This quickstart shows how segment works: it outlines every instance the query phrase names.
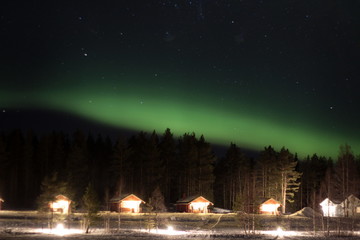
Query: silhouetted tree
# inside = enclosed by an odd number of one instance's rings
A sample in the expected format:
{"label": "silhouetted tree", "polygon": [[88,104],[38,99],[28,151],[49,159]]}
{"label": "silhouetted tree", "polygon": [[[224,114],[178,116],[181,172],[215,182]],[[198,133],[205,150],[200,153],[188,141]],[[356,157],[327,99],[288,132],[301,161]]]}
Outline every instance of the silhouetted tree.
{"label": "silhouetted tree", "polygon": [[82,200],[83,206],[86,211],[85,220],[85,232],[88,233],[91,226],[98,216],[98,213],[100,205],[97,194],[95,190],[90,183],[87,185],[84,195],[82,196]]}
{"label": "silhouetted tree", "polygon": [[164,193],[165,201],[169,203],[170,202],[174,202],[182,196],[177,190],[178,183],[177,183],[179,171],[179,164],[176,151],[176,144],[172,134],[169,128],[167,128],[160,141],[159,146],[159,158],[161,163],[164,167],[162,176],[160,176],[160,187],[163,193]]}

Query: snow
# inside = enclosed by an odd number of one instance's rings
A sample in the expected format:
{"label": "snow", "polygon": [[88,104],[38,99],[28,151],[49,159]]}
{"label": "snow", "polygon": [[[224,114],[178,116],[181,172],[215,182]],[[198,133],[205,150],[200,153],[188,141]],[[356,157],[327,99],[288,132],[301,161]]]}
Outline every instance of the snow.
{"label": "snow", "polygon": [[[145,224],[150,215],[135,214],[122,214],[120,231],[117,226],[117,220],[119,215],[116,213],[102,213],[101,218],[94,227],[91,228],[89,234],[85,234],[81,226],[81,215],[75,215],[73,219],[68,222],[53,224],[53,229],[49,229],[48,218],[35,212],[0,212],[0,240],[15,239],[27,239],[32,240],[39,239],[43,240],[58,239],[68,239],[72,240],[89,239],[109,240],[111,239],[126,240],[137,240],[170,239],[176,240],[185,239],[197,240],[204,239],[215,239],[219,240],[232,239],[266,240],[275,239],[311,240],[320,239],[326,239],[335,240],[346,239],[351,240],[360,239],[359,224],[355,224],[355,231],[342,230],[342,236],[335,237],[339,234],[333,224],[330,233],[331,237],[325,237],[326,232],[317,229],[315,237],[312,228],[312,224],[313,218],[309,217],[313,212],[311,208],[305,208],[294,214],[294,216],[271,216],[255,215],[256,225],[262,227],[256,229],[254,235],[249,225],[245,230],[245,225],[249,219],[239,219],[242,221],[233,221],[240,216],[232,213],[224,214],[188,214],[166,213],[156,215],[156,219],[162,223],[158,228],[147,229]],[[109,228],[105,229],[103,226],[107,216],[110,223]]]}

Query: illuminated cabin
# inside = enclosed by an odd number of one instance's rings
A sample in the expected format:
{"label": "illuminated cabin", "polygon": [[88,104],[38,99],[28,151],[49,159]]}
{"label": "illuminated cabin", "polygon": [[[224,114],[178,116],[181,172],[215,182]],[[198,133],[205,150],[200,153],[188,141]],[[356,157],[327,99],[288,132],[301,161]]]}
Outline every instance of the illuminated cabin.
{"label": "illuminated cabin", "polygon": [[195,213],[208,213],[209,211],[209,206],[213,205],[213,203],[201,196],[189,196],[191,197],[186,197],[177,201],[175,205],[176,207],[176,211],[180,212]]}
{"label": "illuminated cabin", "polygon": [[259,210],[260,214],[278,215],[279,214],[279,210],[278,209],[281,205],[282,204],[278,201],[272,198],[270,198],[268,199],[263,201],[260,205]]}
{"label": "illuminated cabin", "polygon": [[331,199],[327,198],[323,200],[320,204],[324,216],[329,217],[343,217],[360,216],[360,199],[355,196],[351,194],[344,201]]}
{"label": "illuminated cabin", "polygon": [[343,216],[343,211],[341,205],[341,200],[337,200],[326,198],[320,204],[324,216],[329,217],[336,217]]}
{"label": "illuminated cabin", "polygon": [[110,211],[120,212],[129,213],[140,213],[141,211],[140,203],[145,203],[143,200],[133,194],[125,194],[118,197],[117,197],[110,199]]}
{"label": "illuminated cabin", "polygon": [[49,207],[52,212],[55,212],[63,214],[68,214],[71,212],[70,203],[71,205],[71,200],[65,196],[63,195],[58,195],[55,197],[55,201],[49,203]]}

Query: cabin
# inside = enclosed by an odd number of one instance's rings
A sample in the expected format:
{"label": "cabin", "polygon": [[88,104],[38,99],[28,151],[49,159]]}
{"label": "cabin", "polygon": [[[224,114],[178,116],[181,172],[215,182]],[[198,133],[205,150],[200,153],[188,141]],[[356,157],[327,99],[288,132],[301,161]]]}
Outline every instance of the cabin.
{"label": "cabin", "polygon": [[191,197],[186,197],[181,199],[177,201],[175,205],[176,209],[176,211],[180,212],[195,213],[208,213],[210,212],[209,207],[213,205],[213,203],[201,196],[189,196]]}
{"label": "cabin", "polygon": [[127,213],[140,213],[141,209],[140,204],[145,202],[134,194],[124,194],[120,196],[110,199],[110,211],[120,212]]}
{"label": "cabin", "polygon": [[341,201],[339,200],[332,199],[326,198],[320,204],[323,214],[323,216],[328,217],[336,217],[343,216],[343,213],[341,205]]}
{"label": "cabin", "polygon": [[323,216],[328,217],[345,217],[360,216],[360,199],[355,196],[351,193],[344,201],[332,199],[327,198],[320,203],[323,212]]}
{"label": "cabin", "polygon": [[259,210],[260,214],[277,215],[280,213],[278,209],[281,205],[282,204],[278,201],[272,198],[270,198],[262,201],[259,207]]}
{"label": "cabin", "polygon": [[351,194],[341,203],[341,207],[342,207],[344,213],[343,216],[349,217],[356,216],[360,216],[360,199],[355,196],[352,194]]}
{"label": "cabin", "polygon": [[54,201],[50,202],[49,201],[49,205],[50,211],[63,214],[69,214],[71,211],[70,205],[72,201],[70,199],[65,196],[60,194],[56,196]]}

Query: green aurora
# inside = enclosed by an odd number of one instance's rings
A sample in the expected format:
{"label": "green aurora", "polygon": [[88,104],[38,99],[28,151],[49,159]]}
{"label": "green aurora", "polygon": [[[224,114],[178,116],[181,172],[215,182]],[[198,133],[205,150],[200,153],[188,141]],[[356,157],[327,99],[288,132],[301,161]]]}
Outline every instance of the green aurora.
{"label": "green aurora", "polygon": [[[160,133],[169,128],[177,137],[185,133],[193,132],[199,135],[203,134],[209,142],[221,145],[227,146],[232,142],[242,147],[254,150],[260,150],[269,145],[279,149],[284,146],[302,158],[313,153],[324,156],[337,157],[340,145],[346,143],[350,145],[355,152],[359,152],[360,141],[349,134],[345,135],[338,131],[328,132],[329,125],[310,122],[303,117],[309,113],[300,112],[289,115],[292,108],[270,111],[266,100],[258,101],[253,97],[226,98],[221,96],[222,89],[217,89],[215,85],[205,87],[194,84],[189,86],[180,84],[174,87],[175,82],[181,82],[182,76],[151,77],[146,73],[123,76],[127,81],[116,81],[106,80],[101,84],[91,81],[91,77],[81,77],[88,80],[75,86],[68,81],[62,81],[62,85],[52,85],[46,84],[40,85],[30,91],[5,91],[1,93],[0,101],[3,108],[16,108],[21,107],[50,109],[69,113],[113,126],[139,131],[150,131],[155,130]],[[167,78],[171,78],[171,88],[166,85]],[[276,105],[276,99],[273,99],[272,106]],[[236,100],[236,104],[231,103]]]}

